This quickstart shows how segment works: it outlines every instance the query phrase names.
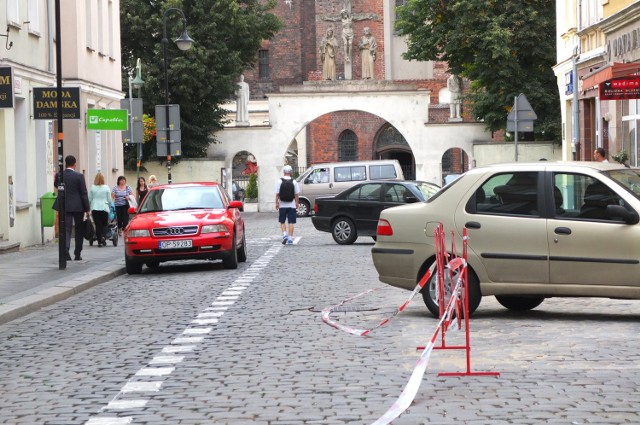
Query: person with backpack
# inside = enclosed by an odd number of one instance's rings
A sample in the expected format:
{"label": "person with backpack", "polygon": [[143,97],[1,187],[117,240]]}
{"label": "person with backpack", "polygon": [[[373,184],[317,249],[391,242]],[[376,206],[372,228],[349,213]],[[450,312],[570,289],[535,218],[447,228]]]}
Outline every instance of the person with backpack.
{"label": "person with backpack", "polygon": [[[300,189],[297,181],[292,178],[292,167],[286,164],[283,168],[283,177],[279,178],[275,188],[276,196],[275,200],[276,208],[279,212],[279,221],[282,234],[282,244],[293,244],[294,224],[295,226],[297,215],[297,210],[299,203],[299,195]],[[288,230],[286,224],[288,221]]]}

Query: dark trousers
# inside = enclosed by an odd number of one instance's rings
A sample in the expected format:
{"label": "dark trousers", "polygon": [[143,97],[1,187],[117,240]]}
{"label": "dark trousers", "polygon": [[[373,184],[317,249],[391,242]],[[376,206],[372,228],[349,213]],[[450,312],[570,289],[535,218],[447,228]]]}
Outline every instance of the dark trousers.
{"label": "dark trousers", "polygon": [[75,227],[75,247],[74,254],[79,257],[83,248],[84,232],[84,212],[65,212],[65,220],[66,248],[68,253],[70,249],[72,229]]}
{"label": "dark trousers", "polygon": [[96,238],[99,244],[104,242],[105,238],[106,231],[106,227],[108,222],[108,212],[105,211],[93,210],[92,215],[94,221],[96,234]]}
{"label": "dark trousers", "polygon": [[117,221],[118,227],[121,231],[122,230],[127,226],[129,219],[128,209],[129,207],[128,205],[124,205],[122,206],[115,206]]}

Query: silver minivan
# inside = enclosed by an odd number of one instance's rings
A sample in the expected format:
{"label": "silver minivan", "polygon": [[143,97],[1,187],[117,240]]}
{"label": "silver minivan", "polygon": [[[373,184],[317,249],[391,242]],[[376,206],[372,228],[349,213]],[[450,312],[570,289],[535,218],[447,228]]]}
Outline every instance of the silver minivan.
{"label": "silver minivan", "polygon": [[297,178],[300,188],[299,197],[300,201],[297,213],[298,217],[307,216],[313,210],[316,198],[335,195],[361,182],[371,180],[404,180],[404,176],[398,160],[371,160],[369,161],[358,161],[316,164],[312,166]]}

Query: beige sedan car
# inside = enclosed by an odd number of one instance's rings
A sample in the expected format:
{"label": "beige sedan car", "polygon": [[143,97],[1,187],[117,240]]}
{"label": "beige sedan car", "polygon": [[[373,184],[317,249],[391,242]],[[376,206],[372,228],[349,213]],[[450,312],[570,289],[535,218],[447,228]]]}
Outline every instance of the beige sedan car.
{"label": "beige sedan car", "polygon": [[[468,229],[469,289],[469,306],[471,313],[479,306],[482,296],[494,295],[505,308],[516,310],[531,310],[550,297],[598,297],[640,299],[640,169],[631,169],[619,164],[587,162],[540,162],[495,165],[471,170],[438,192],[426,202],[392,208],[383,211],[378,224],[376,245],[372,248],[373,261],[381,281],[396,287],[412,290],[434,260],[433,230],[441,221],[448,236],[447,247],[451,246],[451,231],[455,232],[457,249],[461,251],[463,228]],[[422,296],[428,309],[437,317],[439,311],[436,294],[436,280],[434,276],[425,286]]]}

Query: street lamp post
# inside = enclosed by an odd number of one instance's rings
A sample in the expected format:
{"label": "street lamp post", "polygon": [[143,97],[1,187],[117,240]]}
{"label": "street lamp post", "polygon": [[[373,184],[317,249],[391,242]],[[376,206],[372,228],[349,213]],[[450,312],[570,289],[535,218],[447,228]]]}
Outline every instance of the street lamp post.
{"label": "street lamp post", "polygon": [[[130,75],[128,79],[129,85],[129,107],[130,129],[131,141],[135,142],[136,140],[135,136],[134,117],[133,103],[132,92],[132,86],[138,90],[138,97],[140,97],[140,90],[144,83],[141,77],[141,62],[138,57],[136,65],[136,76],[132,79]],[[140,170],[142,157],[142,144],[144,140],[144,133],[141,138],[142,142],[137,143],[137,179],[139,179]]]}
{"label": "street lamp post", "polygon": [[165,88],[164,92],[165,96],[165,112],[166,124],[167,146],[167,157],[168,183],[172,183],[171,172],[171,126],[169,120],[169,95],[167,52],[168,41],[167,34],[167,17],[168,13],[174,11],[179,13],[182,17],[182,24],[183,28],[181,36],[174,41],[179,49],[183,51],[189,50],[192,46],[193,40],[188,36],[186,28],[186,19],[182,10],[178,8],[169,8],[164,12],[162,20],[163,26],[163,36],[162,40],[163,48],[164,70]]}

